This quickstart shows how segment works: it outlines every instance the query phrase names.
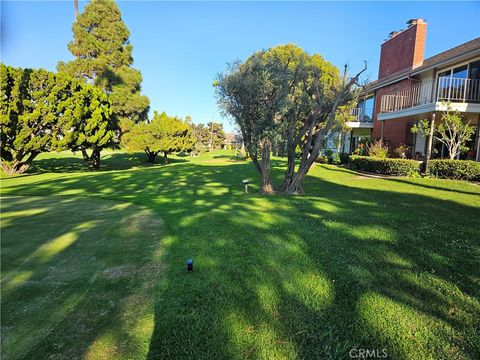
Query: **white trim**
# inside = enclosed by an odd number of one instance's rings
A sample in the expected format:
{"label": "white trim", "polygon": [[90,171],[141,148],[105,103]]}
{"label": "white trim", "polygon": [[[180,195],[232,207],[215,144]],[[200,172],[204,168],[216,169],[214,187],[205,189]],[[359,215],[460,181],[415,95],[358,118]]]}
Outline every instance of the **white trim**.
{"label": "white trim", "polygon": [[350,128],[373,128],[374,126],[373,122],[347,122],[347,126]]}
{"label": "white trim", "polygon": [[396,119],[400,117],[410,116],[435,111],[435,103],[430,103],[408,108],[393,112],[385,113],[378,113],[377,118],[378,121],[382,121],[387,120]]}
{"label": "white trim", "polygon": [[[382,121],[396,119],[402,117],[417,115],[424,113],[427,113],[435,111],[447,111],[448,104],[443,102],[437,102],[417,106],[416,107],[408,108],[393,112],[385,113],[380,113],[376,116],[378,121]],[[474,103],[467,103],[451,102],[449,103],[451,110],[456,111],[463,113],[480,113],[480,104]]]}
{"label": "white trim", "polygon": [[462,112],[475,113],[480,113],[480,104],[474,103],[468,103],[452,102],[448,103],[442,102],[436,102],[435,105],[435,111],[447,111],[448,105],[450,105],[450,109],[454,111]]}

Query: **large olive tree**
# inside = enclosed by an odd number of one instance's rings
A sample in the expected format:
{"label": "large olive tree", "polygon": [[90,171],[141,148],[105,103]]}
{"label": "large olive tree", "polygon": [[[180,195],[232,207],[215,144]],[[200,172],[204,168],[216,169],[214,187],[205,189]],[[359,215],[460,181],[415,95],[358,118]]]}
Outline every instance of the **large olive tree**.
{"label": "large olive tree", "polygon": [[[342,75],[336,67],[318,54],[310,55],[297,46],[290,44],[256,52],[243,63],[238,62],[229,67],[227,72],[219,75],[215,84],[219,103],[224,113],[232,118],[241,130],[245,145],[256,167],[262,176],[262,192],[267,193],[273,191],[270,176],[270,155],[272,142],[283,143],[288,164],[283,183],[278,190],[290,193],[303,193],[302,182],[317,157],[326,134],[340,122],[338,112],[353,100],[359,88],[358,79],[365,69],[349,79],[345,71]],[[298,168],[295,171],[295,152],[298,148],[302,151]]]}

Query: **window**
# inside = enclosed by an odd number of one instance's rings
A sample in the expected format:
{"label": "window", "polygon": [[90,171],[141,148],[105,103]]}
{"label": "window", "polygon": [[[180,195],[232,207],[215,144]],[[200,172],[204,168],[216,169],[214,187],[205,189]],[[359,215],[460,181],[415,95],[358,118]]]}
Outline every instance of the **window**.
{"label": "window", "polygon": [[439,73],[437,81],[437,101],[468,102],[480,102],[480,60],[450,69]]}
{"label": "window", "polygon": [[359,120],[363,122],[372,122],[373,120],[374,102],[374,98],[372,97],[367,99],[366,99],[359,102],[358,104],[359,112],[359,116],[360,114]]}
{"label": "window", "polygon": [[469,64],[469,72],[468,79],[469,77],[468,96],[468,102],[480,103],[480,60]]}

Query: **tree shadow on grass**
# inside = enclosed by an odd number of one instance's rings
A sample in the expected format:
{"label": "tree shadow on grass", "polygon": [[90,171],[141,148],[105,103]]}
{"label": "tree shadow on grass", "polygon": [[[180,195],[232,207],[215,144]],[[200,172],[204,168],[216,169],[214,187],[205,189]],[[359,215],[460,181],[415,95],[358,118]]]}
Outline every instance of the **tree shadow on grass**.
{"label": "tree shadow on grass", "polygon": [[[326,178],[308,177],[305,186],[308,197],[275,197],[245,196],[239,183],[240,177],[258,178],[251,165],[245,163],[224,166],[193,164],[178,164],[161,168],[80,176],[65,181],[51,180],[36,184],[9,186],[5,191],[14,193],[48,195],[76,192],[103,197],[109,196],[147,206],[159,212],[166,222],[162,259],[166,267],[155,294],[155,318],[147,358],[312,358],[335,359],[347,358],[351,348],[385,349],[391,358],[479,358],[478,336],[480,305],[478,256],[480,252],[478,233],[479,208],[455,201],[416,194],[401,188],[395,191],[362,188],[362,184],[343,185]],[[92,348],[108,327],[91,324]],[[184,260],[193,256],[195,269],[192,274],[185,271]],[[46,337],[42,350],[53,344],[55,337]],[[278,168],[274,176],[282,176]]]}
{"label": "tree shadow on grass", "polygon": [[[102,156],[101,165],[101,170],[93,169],[89,164],[81,158],[75,155],[59,157],[38,159],[34,161],[28,172],[29,174],[52,173],[85,172],[114,171],[121,170],[126,170],[136,168],[153,168],[167,164],[162,156],[157,156],[156,162],[153,164],[147,162],[147,156],[143,153],[121,153],[108,153]],[[175,157],[168,159],[168,164],[186,162],[189,160],[181,158]]]}
{"label": "tree shadow on grass", "polygon": [[[424,182],[429,181],[431,179],[415,178],[402,177],[392,176],[382,176],[382,174],[367,173],[359,172],[346,168],[339,167],[335,166],[328,166],[322,165],[322,168],[330,172],[340,172],[348,174],[358,174],[359,176],[363,176],[375,178],[381,178],[388,179],[389,181],[421,187],[430,190],[438,190],[447,191],[455,193],[459,193],[471,195],[478,195],[478,192],[472,191],[464,191],[457,188],[450,188],[451,182],[457,182],[457,180],[439,179],[436,180],[436,185],[428,184]],[[464,181],[473,187],[478,186],[476,183]]]}
{"label": "tree shadow on grass", "polygon": [[96,199],[63,197],[2,197],[2,307],[2,358],[17,359],[73,358],[98,357],[137,358],[146,354],[149,349],[135,335],[144,332],[148,335],[152,330],[153,324],[152,318],[155,286],[163,271],[163,264],[160,260],[161,239],[164,230],[161,218],[148,209],[129,204]]}
{"label": "tree shadow on grass", "polygon": [[[410,184],[416,186],[422,187],[429,190],[438,190],[447,191],[455,193],[460,193],[470,195],[478,195],[478,192],[470,191],[464,191],[457,189],[449,189],[449,182],[457,182],[457,180],[450,180],[444,179],[437,181],[444,186],[439,185],[425,184],[419,181],[413,179],[403,178],[395,178],[391,180],[393,181],[405,184]],[[464,181],[469,184],[473,187],[472,188],[479,185]]]}
{"label": "tree shadow on grass", "polygon": [[[214,218],[206,212],[194,222],[206,225],[204,231],[200,226],[195,234],[196,244],[194,251],[191,242],[181,237],[166,251],[174,257],[195,253],[198,264],[198,274],[186,277],[180,268],[170,271],[156,312],[157,318],[149,358],[165,358],[169,356],[188,358],[189,353],[201,358],[347,358],[351,348],[385,349],[391,358],[398,359],[416,357],[478,357],[480,350],[475,342],[479,311],[478,286],[474,279],[479,275],[475,259],[471,258],[471,251],[479,252],[478,230],[467,217],[480,215],[478,209],[443,200],[437,201],[420,196],[371,190],[357,190],[335,184],[321,183],[326,198],[311,196],[319,208],[301,199],[281,197],[267,199],[272,206],[263,222],[261,212],[234,207]],[[433,210],[447,212],[453,222],[447,226],[438,224],[438,218],[428,214],[419,228],[413,210],[419,207],[426,212]],[[449,237],[461,229],[463,237],[454,244]],[[385,206],[377,212],[371,202],[380,202]],[[177,233],[183,234],[181,221],[174,224]],[[174,315],[183,313],[191,315],[185,319]],[[220,228],[228,228],[227,234]]]}

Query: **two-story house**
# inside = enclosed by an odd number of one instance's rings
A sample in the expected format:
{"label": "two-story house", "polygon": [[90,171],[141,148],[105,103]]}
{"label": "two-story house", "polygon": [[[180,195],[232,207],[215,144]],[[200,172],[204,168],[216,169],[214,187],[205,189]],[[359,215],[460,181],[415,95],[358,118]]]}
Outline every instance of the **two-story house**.
{"label": "two-story house", "polygon": [[[372,121],[361,121],[351,123],[351,131],[344,136],[341,149],[345,152],[352,152],[356,147],[356,139],[361,137],[360,129],[364,131],[371,126],[371,137],[382,139],[392,149],[401,145],[409,146],[409,157],[422,158],[429,152],[427,148],[429,143],[425,137],[411,132],[412,126],[425,118],[438,124],[448,102],[452,110],[460,112],[463,119],[476,129],[468,145],[469,150],[460,157],[480,161],[480,38],[477,38],[424,60],[424,54],[427,30],[427,23],[421,19],[409,20],[407,29],[390,33],[389,37],[381,46],[381,50],[378,80],[367,85],[364,95],[365,99],[359,106],[361,112],[369,101],[373,102]],[[447,156],[446,151],[440,144],[434,141],[431,151],[433,157]]]}

